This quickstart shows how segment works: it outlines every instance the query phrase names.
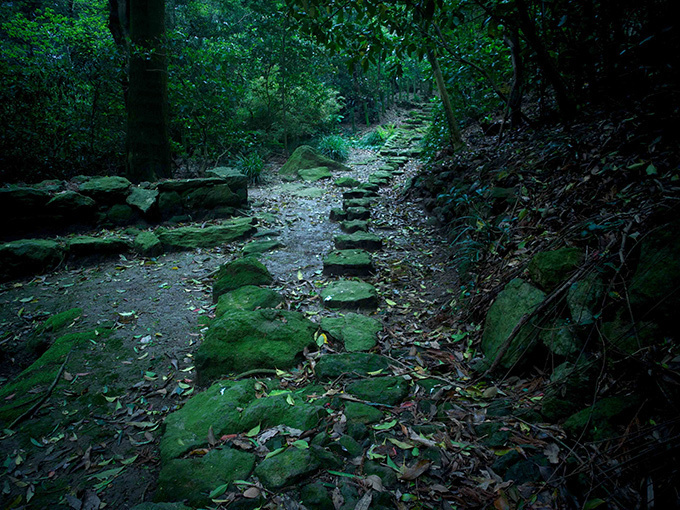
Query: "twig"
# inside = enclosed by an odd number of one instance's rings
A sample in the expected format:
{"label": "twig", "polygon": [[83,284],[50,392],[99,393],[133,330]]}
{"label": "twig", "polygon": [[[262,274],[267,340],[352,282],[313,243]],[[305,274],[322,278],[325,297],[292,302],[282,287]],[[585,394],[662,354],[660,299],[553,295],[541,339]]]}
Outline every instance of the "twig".
{"label": "twig", "polygon": [[60,367],[56,376],[52,383],[43,397],[39,400],[28,410],[13,421],[8,428],[11,430],[18,424],[24,420],[28,418],[49,398],[57,384],[64,370],[66,365],[70,359],[71,351],[69,351],[64,361]]}
{"label": "twig", "polygon": [[268,375],[276,375],[277,371],[274,369],[266,369],[255,369],[244,372],[234,376],[233,380],[237,380],[252,376],[253,375],[265,374]]}

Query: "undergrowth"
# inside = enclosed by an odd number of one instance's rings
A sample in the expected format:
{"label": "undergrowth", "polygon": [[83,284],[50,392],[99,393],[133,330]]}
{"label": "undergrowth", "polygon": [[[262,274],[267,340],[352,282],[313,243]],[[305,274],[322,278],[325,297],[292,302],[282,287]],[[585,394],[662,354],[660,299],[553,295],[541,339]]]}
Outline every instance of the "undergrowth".
{"label": "undergrowth", "polygon": [[326,135],[319,140],[316,145],[317,150],[322,154],[334,160],[334,161],[343,162],[348,159],[350,151],[350,145],[346,139],[339,135]]}

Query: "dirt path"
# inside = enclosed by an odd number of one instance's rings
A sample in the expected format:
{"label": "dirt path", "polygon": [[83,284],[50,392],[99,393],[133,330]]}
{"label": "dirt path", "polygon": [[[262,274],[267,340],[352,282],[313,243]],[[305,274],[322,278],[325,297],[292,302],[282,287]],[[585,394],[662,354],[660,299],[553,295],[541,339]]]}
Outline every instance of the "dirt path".
{"label": "dirt path", "polygon": [[[32,419],[28,419],[13,432],[6,431],[0,440],[0,453],[8,470],[0,483],[3,503],[16,508],[64,508],[97,508],[92,501],[105,503],[107,508],[129,508],[152,497],[158,470],[158,443],[163,418],[196,392],[192,357],[202,338],[202,325],[212,313],[211,280],[207,277],[220,265],[238,255],[245,241],[209,250],[167,254],[155,259],[121,259],[78,268],[67,268],[36,278],[6,284],[0,293],[0,325],[4,344],[2,376],[9,382],[31,361],[22,347],[39,318],[79,306],[84,314],[68,327],[81,330],[113,327],[112,336],[93,342],[84,355],[71,362],[53,394]],[[380,353],[410,351],[413,357],[400,362],[413,363],[416,359],[415,345],[438,353],[450,336],[446,328],[437,328],[434,318],[446,308],[455,290],[455,280],[447,265],[447,247],[418,206],[401,198],[401,194],[417,170],[416,160],[410,160],[388,186],[383,186],[372,208],[371,230],[383,237],[385,248],[375,255],[376,275],[366,279],[379,290],[381,305],[375,314],[386,328],[380,336]],[[341,206],[343,192],[329,180],[313,184],[285,183],[272,174],[250,190],[251,212],[259,220],[259,233],[279,238],[285,247],[265,254],[260,258],[275,278],[274,286],[286,297],[287,308],[306,312],[314,322],[327,313],[320,305],[317,289],[328,280],[322,275],[322,257],[333,248],[333,236],[341,233],[339,225],[329,220],[330,209]],[[382,163],[370,150],[354,150],[348,163],[354,170],[345,174],[362,181]]]}

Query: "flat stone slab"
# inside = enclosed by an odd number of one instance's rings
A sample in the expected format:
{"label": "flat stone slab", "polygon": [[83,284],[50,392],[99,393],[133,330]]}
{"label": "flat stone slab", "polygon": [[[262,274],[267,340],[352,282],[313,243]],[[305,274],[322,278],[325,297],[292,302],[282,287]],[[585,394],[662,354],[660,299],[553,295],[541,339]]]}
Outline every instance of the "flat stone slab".
{"label": "flat stone slab", "polygon": [[221,184],[224,184],[224,179],[216,177],[211,177],[207,178],[181,179],[163,181],[158,183],[157,187],[160,192],[176,192],[180,193],[205,187],[209,187]]}
{"label": "flat stone slab", "polygon": [[273,290],[252,285],[247,285],[226,293],[220,296],[215,311],[215,316],[220,317],[230,310],[251,310],[270,308],[274,308],[283,302],[283,297]]}
{"label": "flat stone slab", "polygon": [[41,271],[51,269],[59,265],[63,259],[64,255],[64,249],[56,241],[40,239],[26,239],[8,242],[0,245],[0,280],[8,279],[12,278],[36,271]]}
{"label": "flat stone slab", "polygon": [[156,204],[159,194],[158,190],[139,188],[133,188],[126,200],[127,204],[140,210],[142,213],[147,214],[152,208]]}
{"label": "flat stone slab", "polygon": [[367,198],[376,197],[377,193],[374,191],[367,190],[367,189],[357,188],[350,190],[343,193],[343,199]]}
{"label": "flat stone slab", "polygon": [[376,345],[377,339],[377,333],[382,330],[382,323],[374,318],[363,315],[350,312],[343,317],[323,317],[321,323],[321,328],[332,337],[344,342],[345,348],[349,352],[367,351],[371,349]]}
{"label": "flat stone slab", "polygon": [[205,384],[230,373],[240,373],[259,368],[276,369],[287,369],[296,365],[305,348],[314,344],[314,333],[319,327],[307,319],[300,313],[269,309],[262,309],[253,311],[229,310],[209,327],[204,339],[195,356],[197,374],[200,384]]}
{"label": "flat stone slab", "polygon": [[123,177],[115,176],[110,176],[106,177],[100,177],[91,179],[80,185],[79,191],[83,194],[89,196],[98,201],[107,203],[111,203],[123,201],[130,191],[131,186],[131,182]]}
{"label": "flat stone slab", "polygon": [[386,357],[370,353],[360,353],[326,354],[319,359],[315,367],[315,373],[318,379],[322,381],[334,380],[341,376],[353,379],[367,376],[371,373],[380,372],[386,372],[390,365],[390,360]]}
{"label": "flat stone slab", "polygon": [[226,221],[219,225],[204,228],[194,227],[182,227],[170,230],[164,229],[157,229],[156,234],[165,247],[182,250],[189,250],[197,248],[203,248],[212,247],[238,239],[249,236],[256,232],[255,218],[243,217]]}
{"label": "flat stone slab", "polygon": [[306,169],[302,169],[298,171],[298,174],[301,179],[307,182],[315,182],[323,179],[327,179],[332,177],[331,171],[325,166],[321,166],[323,167],[318,167]]}
{"label": "flat stone slab", "polygon": [[109,255],[127,252],[130,248],[129,243],[125,240],[113,237],[100,238],[88,236],[81,236],[71,239],[68,243],[68,250],[71,255],[80,256],[105,255]]}
{"label": "flat stone slab", "polygon": [[332,208],[329,217],[331,221],[345,221],[347,218],[348,214],[345,210],[337,208]]}
{"label": "flat stone slab", "polygon": [[325,307],[335,309],[355,309],[360,308],[367,309],[376,308],[378,303],[376,288],[367,283],[358,281],[348,280],[340,280],[331,283],[321,290],[320,296]]}
{"label": "flat stone slab", "polygon": [[368,222],[364,220],[354,220],[350,221],[345,221],[341,223],[341,229],[342,231],[350,234],[361,231],[362,232],[367,232],[368,228]]}
{"label": "flat stone slab", "polygon": [[328,275],[366,276],[373,273],[374,269],[370,255],[367,251],[358,249],[350,250],[336,250],[329,253],[323,260],[323,274]]}
{"label": "flat stone slab", "polygon": [[284,247],[283,243],[277,240],[256,240],[249,243],[244,246],[242,251],[244,255],[256,255],[261,254],[266,252]]}
{"label": "flat stone slab", "polygon": [[322,188],[310,187],[312,188],[307,188],[296,191],[292,193],[292,195],[303,198],[319,198],[326,194],[326,190]]}
{"label": "flat stone slab", "polygon": [[361,182],[351,177],[342,177],[335,180],[334,183],[337,187],[353,188],[359,185],[360,183]]}
{"label": "flat stone slab", "polygon": [[351,234],[339,235],[334,238],[335,247],[339,250],[360,249],[371,251],[381,250],[383,246],[383,243],[381,238],[375,234],[362,231],[358,231]]}
{"label": "flat stone slab", "polygon": [[346,209],[355,207],[364,208],[368,208],[372,204],[373,200],[369,198],[359,198],[357,199],[348,199],[343,201],[343,208]]}
{"label": "flat stone slab", "polygon": [[350,207],[345,210],[347,214],[346,219],[350,221],[355,220],[368,220],[370,217],[370,210],[366,208],[358,207]]}
{"label": "flat stone slab", "polygon": [[346,391],[357,398],[370,402],[394,406],[402,402],[407,396],[409,392],[409,383],[401,377],[389,376],[391,377],[378,377],[356,381],[347,385]]}

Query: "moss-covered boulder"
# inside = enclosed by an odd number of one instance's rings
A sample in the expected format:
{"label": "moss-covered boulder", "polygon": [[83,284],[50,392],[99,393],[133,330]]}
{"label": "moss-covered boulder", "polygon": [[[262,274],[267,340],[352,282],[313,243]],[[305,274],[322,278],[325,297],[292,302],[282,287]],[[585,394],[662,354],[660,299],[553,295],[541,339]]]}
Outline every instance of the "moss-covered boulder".
{"label": "moss-covered boulder", "polygon": [[372,373],[383,373],[388,370],[390,363],[388,358],[376,354],[364,353],[342,353],[340,354],[327,354],[319,359],[315,367],[315,373],[318,379],[324,381],[329,380],[333,380],[341,376],[352,378],[366,376]]}
{"label": "moss-covered boulder", "polygon": [[135,211],[129,206],[125,204],[113,204],[108,210],[106,214],[106,219],[114,225],[119,226],[126,225],[130,223],[134,220],[135,216]]}
{"label": "moss-covered boulder", "polygon": [[605,285],[601,278],[596,274],[592,274],[587,277],[572,284],[568,291],[566,299],[570,312],[573,323],[580,326],[585,325],[592,324],[594,317],[599,311],[606,289]]}
{"label": "moss-covered boulder", "polygon": [[348,423],[360,423],[365,425],[379,422],[383,417],[383,413],[375,407],[359,402],[346,402],[344,409],[344,413]]}
{"label": "moss-covered boulder", "polygon": [[28,274],[36,273],[52,269],[58,266],[62,261],[64,257],[64,250],[56,241],[39,239],[25,239],[2,244],[0,244],[0,280],[15,278]]}
{"label": "moss-covered boulder", "polygon": [[363,315],[350,312],[343,317],[334,318],[332,317],[326,317],[322,319],[321,324],[322,329],[334,338],[338,339],[344,343],[345,348],[348,352],[367,351],[371,349],[376,345],[377,339],[377,333],[382,330],[382,326],[381,322],[373,318]]}
{"label": "moss-covered boulder", "polygon": [[397,405],[403,401],[407,396],[409,392],[409,383],[401,377],[390,377],[374,377],[353,382],[347,385],[346,391],[357,398],[370,402],[393,406]]}
{"label": "moss-covered boulder", "polygon": [[344,209],[336,208],[332,208],[330,211],[329,215],[329,219],[332,221],[345,221],[347,218],[347,213]]}
{"label": "moss-covered boulder", "polygon": [[205,384],[228,373],[241,372],[259,368],[291,368],[299,361],[304,348],[314,344],[314,336],[317,326],[299,313],[268,309],[253,311],[231,310],[212,323],[196,355],[196,367],[200,384]]}
{"label": "moss-covered boulder", "polygon": [[22,217],[28,215],[34,214],[36,210],[43,209],[50,199],[50,195],[47,191],[35,188],[27,187],[9,187],[7,188],[0,188],[0,212],[3,217]]}
{"label": "moss-covered boulder", "polygon": [[536,285],[546,292],[550,292],[555,289],[568,278],[571,273],[578,268],[579,264],[583,261],[584,255],[582,249],[566,247],[556,250],[538,253],[532,259],[528,268],[531,279]]}
{"label": "moss-covered boulder", "polygon": [[163,251],[163,246],[159,238],[152,232],[148,231],[145,231],[138,234],[134,239],[133,246],[134,251],[139,254],[146,257],[154,257],[160,255]]}
{"label": "moss-covered boulder", "polygon": [[339,280],[329,284],[321,290],[321,296],[324,306],[333,309],[358,309],[356,308],[368,309],[377,307],[377,292],[375,288],[368,283],[350,280]]}
{"label": "moss-covered boulder", "polygon": [[217,273],[215,282],[213,286],[213,302],[216,302],[222,294],[237,289],[246,285],[270,285],[273,281],[273,277],[262,263],[254,257],[243,257],[235,260],[221,266]]}
{"label": "moss-covered boulder", "polygon": [[557,355],[566,357],[578,353],[581,349],[583,345],[582,341],[572,330],[572,325],[566,321],[558,319],[554,321],[546,327],[541,328],[540,337],[541,342],[553,353]]}
{"label": "moss-covered boulder", "polygon": [[300,430],[308,430],[316,427],[327,414],[323,405],[328,399],[317,399],[312,402],[305,401],[310,394],[321,395],[326,391],[321,387],[306,387],[297,391],[255,399],[243,409],[239,428],[241,432],[246,432],[259,425],[262,430],[272,427],[283,425]]}
{"label": "moss-covered boulder", "polygon": [[361,182],[351,177],[342,177],[335,180],[334,184],[339,187],[349,188],[353,188],[359,185],[360,183]]}
{"label": "moss-covered boulder", "polygon": [[366,276],[373,273],[374,269],[370,254],[364,250],[354,249],[352,250],[336,250],[329,253],[323,260],[323,274],[328,275]]}
{"label": "moss-covered boulder", "polygon": [[140,212],[145,215],[149,213],[156,206],[159,194],[158,190],[134,187],[126,199],[126,203]]}
{"label": "moss-covered boulder", "polygon": [[237,289],[225,293],[220,296],[215,311],[216,317],[220,317],[230,310],[248,310],[250,311],[258,309],[275,308],[283,302],[283,297],[273,290],[252,285],[246,285]]}
{"label": "moss-covered boulder", "polygon": [[248,177],[238,170],[230,167],[218,167],[211,170],[206,171],[206,176],[211,177],[215,177],[220,179],[231,188],[233,192],[237,194],[244,203],[248,200]]}
{"label": "moss-covered boulder", "polygon": [[346,214],[346,220],[350,221],[355,220],[368,220],[370,217],[370,210],[366,208],[362,207],[349,207],[345,210]]}
{"label": "moss-covered boulder", "polygon": [[87,223],[92,219],[93,215],[97,208],[95,200],[82,194],[69,190],[56,195],[46,204],[46,210],[51,214],[82,223]]}
{"label": "moss-covered boulder", "polygon": [[336,171],[350,171],[350,168],[322,155],[310,146],[303,145],[297,148],[279,171],[279,174],[283,176],[298,177],[300,170],[310,169],[314,168],[325,167],[331,172]]}
{"label": "moss-covered boulder", "polygon": [[284,247],[283,243],[280,241],[275,239],[271,240],[265,240],[259,239],[250,242],[244,246],[242,252],[245,256],[254,255],[258,255],[266,252]]}
{"label": "moss-covered boulder", "polygon": [[168,218],[180,214],[183,210],[182,199],[180,194],[174,191],[160,192],[157,200],[159,215],[163,218]]}
{"label": "moss-covered boulder", "polygon": [[103,237],[101,238],[89,236],[79,236],[73,238],[68,241],[68,246],[69,254],[73,256],[86,256],[111,255],[128,252],[130,248],[128,241],[120,238],[112,237]]}
{"label": "moss-covered boulder", "polygon": [[53,315],[38,325],[28,341],[28,346],[31,351],[41,354],[47,350],[53,343],[55,339],[63,334],[65,330],[76,324],[76,321],[82,316],[83,312],[82,308],[72,308]]}
{"label": "moss-covered boulder", "polygon": [[629,309],[621,308],[615,314],[610,321],[604,322],[600,329],[602,339],[608,344],[617,350],[628,354],[632,354],[652,345],[664,337],[660,327],[657,323],[646,321],[638,321],[633,323],[630,318]]}
{"label": "moss-covered boulder", "polygon": [[[382,239],[375,234],[362,231],[354,232],[356,233],[334,236],[335,247],[339,250],[360,249],[370,251],[374,251],[381,250],[383,245]],[[354,220],[356,222],[362,220]]]}
{"label": "moss-covered boulder", "polygon": [[334,506],[328,491],[321,481],[316,481],[316,482],[305,485],[300,489],[300,497],[305,508],[312,510],[323,510],[335,507]]}
{"label": "moss-covered boulder", "polygon": [[329,168],[324,166],[325,167],[320,167],[304,169],[300,169],[298,172],[298,176],[303,180],[307,182],[316,182],[323,179],[327,179],[332,177],[331,170],[330,172]]}
{"label": "moss-covered boulder", "polygon": [[256,219],[248,217],[242,217],[225,221],[218,225],[203,228],[195,227],[183,227],[172,229],[157,229],[156,234],[166,248],[181,250],[190,250],[198,248],[202,248],[213,247],[252,235],[256,230],[255,224]]}
{"label": "moss-covered boulder", "polygon": [[229,185],[225,184],[219,184],[214,186],[199,188],[186,193],[183,198],[185,205],[189,210],[208,209],[225,206],[230,207],[239,207],[242,203],[241,197],[232,191]]}
{"label": "moss-covered boulder", "polygon": [[616,425],[622,425],[628,422],[640,402],[639,397],[632,396],[625,396],[609,397],[599,400],[594,404],[570,416],[563,424],[565,431],[574,439],[584,439],[603,440],[617,435]]}
{"label": "moss-covered boulder", "polygon": [[207,188],[218,185],[224,184],[224,180],[220,178],[210,177],[206,178],[173,179],[171,179],[159,182],[157,185],[157,189],[161,192],[176,192],[181,194],[201,188]]}
{"label": "moss-covered boulder", "polygon": [[[508,337],[525,314],[530,314],[545,298],[545,293],[520,279],[513,279],[499,294],[487,313],[485,321],[481,347],[484,354],[488,361],[492,363]],[[536,344],[535,340],[538,332],[530,322],[522,328],[511,343],[506,353],[501,360],[500,365],[507,369],[513,366],[522,359],[528,361],[527,356]]]}
{"label": "moss-covered boulder", "polygon": [[158,485],[155,495],[155,501],[186,501],[194,507],[204,507],[212,503],[208,495],[215,489],[236,480],[242,480],[249,477],[255,466],[256,458],[253,454],[226,447],[212,450],[202,457],[193,457],[185,459],[175,459],[163,464],[158,480]]}
{"label": "moss-covered boulder", "polygon": [[128,179],[118,176],[110,176],[106,177],[101,177],[93,178],[80,185],[79,192],[96,200],[97,202],[109,204],[118,203],[124,203],[130,191],[132,184]]}
{"label": "moss-covered boulder", "polygon": [[355,198],[353,199],[347,199],[343,201],[343,207],[346,211],[349,208],[369,208],[373,201],[371,198]]}
{"label": "moss-covered boulder", "polygon": [[669,326],[673,331],[677,331],[677,322],[674,316],[680,306],[680,255],[680,222],[677,221],[647,236],[642,243],[638,266],[629,286],[629,292],[630,300],[636,319],[656,321],[664,326]]}

